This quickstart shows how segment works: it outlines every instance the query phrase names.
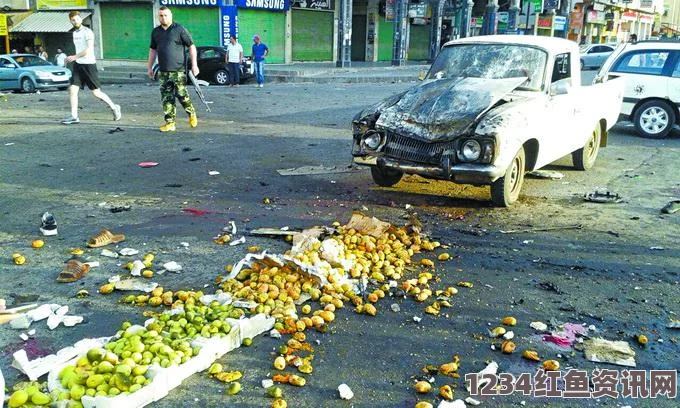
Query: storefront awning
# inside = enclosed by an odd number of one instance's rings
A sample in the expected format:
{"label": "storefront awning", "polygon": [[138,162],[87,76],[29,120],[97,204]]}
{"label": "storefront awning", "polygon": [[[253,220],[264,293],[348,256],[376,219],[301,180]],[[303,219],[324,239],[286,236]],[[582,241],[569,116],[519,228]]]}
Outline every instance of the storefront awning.
{"label": "storefront awning", "polygon": [[[27,32],[39,33],[62,32],[68,32],[73,28],[68,17],[69,11],[64,11],[62,12],[37,12],[32,14],[17,24],[10,28],[10,33]],[[90,16],[92,13],[80,11],[80,16],[84,19]]]}

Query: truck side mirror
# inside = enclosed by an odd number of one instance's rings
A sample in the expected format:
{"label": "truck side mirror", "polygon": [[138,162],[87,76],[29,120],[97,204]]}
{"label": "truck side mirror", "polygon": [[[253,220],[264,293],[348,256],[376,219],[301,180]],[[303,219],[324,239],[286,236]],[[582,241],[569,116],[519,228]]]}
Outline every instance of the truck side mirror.
{"label": "truck side mirror", "polygon": [[567,79],[558,81],[550,85],[550,95],[553,96],[568,94],[570,88],[570,84],[567,77]]}

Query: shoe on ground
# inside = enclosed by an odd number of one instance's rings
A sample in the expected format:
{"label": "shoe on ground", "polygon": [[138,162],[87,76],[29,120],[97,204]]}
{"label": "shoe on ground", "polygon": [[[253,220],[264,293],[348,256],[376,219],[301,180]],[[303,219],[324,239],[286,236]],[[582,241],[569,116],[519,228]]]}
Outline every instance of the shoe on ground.
{"label": "shoe on ground", "polygon": [[176,124],[173,122],[169,122],[171,123],[165,123],[164,125],[160,126],[159,130],[162,132],[168,132],[175,131],[176,129]]}
{"label": "shoe on ground", "polygon": [[114,105],[113,112],[113,119],[114,121],[118,121],[120,120],[122,116],[121,109],[120,105]]}
{"label": "shoe on ground", "polygon": [[45,212],[42,216],[41,221],[41,225],[40,230],[43,235],[48,236],[52,236],[57,235],[57,226],[56,221],[52,214]]}
{"label": "shoe on ground", "polygon": [[62,120],[61,123],[65,125],[77,124],[81,123],[80,122],[79,118],[75,117],[70,117]]}
{"label": "shoe on ground", "polygon": [[189,117],[189,124],[191,128],[193,128],[197,127],[198,123],[198,121],[196,113],[192,113]]}
{"label": "shoe on ground", "polygon": [[672,214],[676,212],[680,211],[680,200],[675,200],[671,201],[667,204],[661,209],[661,212],[667,214]]}
{"label": "shoe on ground", "polygon": [[125,235],[121,234],[115,234],[111,233],[108,229],[102,229],[98,234],[88,240],[87,246],[91,248],[95,248],[105,246],[111,244],[116,244],[125,240]]}
{"label": "shoe on ground", "polygon": [[263,84],[259,84],[259,87],[262,88],[263,88],[264,85]]}

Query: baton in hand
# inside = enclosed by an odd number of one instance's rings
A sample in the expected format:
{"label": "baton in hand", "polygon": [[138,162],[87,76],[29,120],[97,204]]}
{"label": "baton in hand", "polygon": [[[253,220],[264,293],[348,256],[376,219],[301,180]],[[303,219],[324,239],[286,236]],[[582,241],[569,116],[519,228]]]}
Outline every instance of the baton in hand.
{"label": "baton in hand", "polygon": [[199,97],[205,106],[207,111],[210,112],[211,110],[209,104],[213,102],[211,101],[207,101],[203,92],[196,78],[193,73],[194,72],[189,71],[188,76],[193,85],[196,92]]}

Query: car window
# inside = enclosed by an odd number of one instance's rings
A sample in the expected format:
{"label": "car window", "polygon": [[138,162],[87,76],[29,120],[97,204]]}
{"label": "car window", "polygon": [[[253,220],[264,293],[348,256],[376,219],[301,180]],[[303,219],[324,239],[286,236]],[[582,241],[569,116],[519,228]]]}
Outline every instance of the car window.
{"label": "car window", "polygon": [[0,67],[2,67],[4,68],[6,64],[11,65],[13,67],[14,65],[9,59],[5,58],[0,58]]}
{"label": "car window", "polygon": [[14,58],[17,64],[22,67],[43,66],[53,65],[47,61],[43,60],[43,59],[33,55],[25,55],[23,56],[18,56]]}
{"label": "car window", "polygon": [[661,75],[665,64],[669,55],[668,51],[651,50],[647,51],[630,52],[619,59],[615,65],[613,70],[614,72],[633,73],[656,75]]}
{"label": "car window", "polygon": [[680,58],[677,58],[677,60],[676,64],[672,73],[672,77],[680,77]]}
{"label": "car window", "polygon": [[596,46],[591,49],[590,53],[596,53],[605,52],[604,47],[600,46]]}
{"label": "car window", "polygon": [[[551,80],[551,84],[565,79],[570,79],[571,68],[570,59],[570,53],[565,53],[563,54],[556,55]],[[570,84],[572,81],[565,81]]]}
{"label": "car window", "polygon": [[203,59],[214,58],[216,55],[216,51],[212,49],[201,50],[200,58]]}
{"label": "car window", "polygon": [[477,43],[473,44],[458,44],[444,47],[433,63],[428,74],[428,79],[462,78],[481,78],[494,79],[520,77],[527,77],[528,79],[520,88],[528,90],[542,90],[544,72],[547,59],[547,54],[544,50],[530,46],[510,44],[492,44]]}

